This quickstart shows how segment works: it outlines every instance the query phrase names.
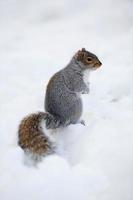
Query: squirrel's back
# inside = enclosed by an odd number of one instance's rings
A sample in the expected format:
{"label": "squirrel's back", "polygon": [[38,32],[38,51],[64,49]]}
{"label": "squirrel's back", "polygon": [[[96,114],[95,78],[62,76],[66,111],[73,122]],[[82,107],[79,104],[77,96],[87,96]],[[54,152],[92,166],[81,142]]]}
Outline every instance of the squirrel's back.
{"label": "squirrel's back", "polygon": [[34,154],[34,155],[43,156],[54,153],[55,148],[54,145],[46,135],[43,131],[41,124],[44,120],[44,124],[47,117],[47,114],[42,112],[37,112],[39,113],[32,114],[24,118],[21,122],[19,126],[18,135],[18,143],[21,148],[26,152]]}

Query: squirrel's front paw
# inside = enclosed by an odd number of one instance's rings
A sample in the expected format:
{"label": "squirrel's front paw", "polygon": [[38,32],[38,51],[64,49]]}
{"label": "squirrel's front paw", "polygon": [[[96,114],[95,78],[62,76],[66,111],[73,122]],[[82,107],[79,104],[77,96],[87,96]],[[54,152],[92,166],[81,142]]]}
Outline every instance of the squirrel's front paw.
{"label": "squirrel's front paw", "polygon": [[84,91],[83,90],[82,94],[89,94],[89,89],[88,89]]}
{"label": "squirrel's front paw", "polygon": [[89,92],[89,87],[86,87],[82,92],[82,94],[88,94]]}
{"label": "squirrel's front paw", "polygon": [[83,120],[81,120],[80,123],[85,126],[85,121]]}

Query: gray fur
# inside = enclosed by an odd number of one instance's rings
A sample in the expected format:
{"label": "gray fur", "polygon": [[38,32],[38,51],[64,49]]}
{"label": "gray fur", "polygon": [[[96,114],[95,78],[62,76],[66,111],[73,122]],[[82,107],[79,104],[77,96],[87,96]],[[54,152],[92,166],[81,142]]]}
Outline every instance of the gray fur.
{"label": "gray fur", "polygon": [[84,82],[83,77],[83,71],[78,63],[75,62],[75,58],[73,58],[69,64],[65,68],[58,72],[52,77],[52,81],[51,86],[49,91],[48,88],[46,92],[45,103],[45,108],[48,113],[52,114],[52,116],[58,121],[58,125],[57,127],[52,123],[52,119],[50,124],[46,123],[47,128],[56,128],[62,126],[66,126],[70,124],[73,124],[78,123],[80,118],[82,114],[82,101],[80,95],[80,94],[87,93],[89,92],[89,88],[87,86]]}

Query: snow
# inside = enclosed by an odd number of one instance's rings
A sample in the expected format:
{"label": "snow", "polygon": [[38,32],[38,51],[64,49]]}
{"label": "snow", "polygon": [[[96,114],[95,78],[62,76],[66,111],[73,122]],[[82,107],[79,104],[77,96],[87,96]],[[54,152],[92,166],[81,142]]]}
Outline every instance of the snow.
{"label": "snow", "polygon": [[[27,200],[40,200],[44,199],[51,200],[71,200],[75,199],[80,200],[132,200],[133,198],[133,129],[133,78],[132,80],[133,69],[132,64],[133,60],[132,53],[133,49],[132,45],[133,41],[133,2],[130,0],[110,0],[104,1],[88,0],[55,0],[57,1],[13,0],[9,1],[1,0],[0,3],[0,106],[0,182],[0,200],[14,199]],[[55,155],[47,157],[36,168],[26,166],[23,161],[23,151],[17,146],[17,130],[20,120],[27,114],[44,109],[44,98],[47,82],[52,75],[67,64],[74,53],[83,46],[97,55],[103,64],[101,68],[90,74],[90,95],[83,95],[84,110],[83,117],[86,122],[86,126],[78,125],[72,125],[65,129],[62,129],[59,134],[59,149],[60,155]]]}

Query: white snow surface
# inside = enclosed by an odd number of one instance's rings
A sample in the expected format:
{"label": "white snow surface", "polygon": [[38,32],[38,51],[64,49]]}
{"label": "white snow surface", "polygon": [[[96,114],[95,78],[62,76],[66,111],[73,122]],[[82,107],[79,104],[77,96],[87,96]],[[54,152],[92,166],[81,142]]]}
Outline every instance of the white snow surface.
{"label": "white snow surface", "polygon": [[[133,200],[133,0],[56,0],[55,1],[49,0],[0,0],[0,111],[0,200],[66,200]],[[30,167],[24,164],[23,159],[23,151],[17,146],[17,131],[20,120],[27,114],[44,110],[44,98],[47,82],[52,75],[67,64],[74,53],[83,47],[96,54],[103,64],[101,68],[95,71],[90,74],[90,95],[83,95],[83,101],[84,107],[83,118],[86,122],[86,126],[78,125],[72,125],[67,128],[60,131],[59,136],[59,147],[60,155],[53,155],[46,158],[36,167]]]}

